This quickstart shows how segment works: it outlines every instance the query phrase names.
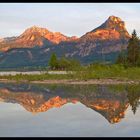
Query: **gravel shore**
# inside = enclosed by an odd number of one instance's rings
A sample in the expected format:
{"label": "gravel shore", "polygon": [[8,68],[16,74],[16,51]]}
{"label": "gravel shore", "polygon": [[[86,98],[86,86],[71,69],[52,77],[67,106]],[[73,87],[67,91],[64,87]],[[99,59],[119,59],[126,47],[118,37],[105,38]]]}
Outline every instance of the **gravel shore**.
{"label": "gravel shore", "polygon": [[[123,80],[111,79],[100,79],[84,80],[72,80],[74,79],[70,80],[65,80],[66,79],[62,80],[52,80],[36,81],[30,81],[22,80],[18,82],[26,82],[42,84],[73,84],[78,85],[76,84],[85,85],[89,84],[98,85],[96,84],[105,85],[109,85],[124,84],[140,84],[140,79],[139,81],[127,80],[121,81]],[[10,80],[4,79],[0,79],[0,82],[3,82],[12,83],[10,82],[14,83],[18,81],[14,80]]]}

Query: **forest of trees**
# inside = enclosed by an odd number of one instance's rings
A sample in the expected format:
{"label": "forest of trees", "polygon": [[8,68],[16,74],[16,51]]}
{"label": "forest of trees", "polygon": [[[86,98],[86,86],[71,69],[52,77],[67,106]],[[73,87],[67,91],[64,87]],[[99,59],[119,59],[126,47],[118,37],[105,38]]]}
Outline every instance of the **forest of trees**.
{"label": "forest of trees", "polygon": [[140,41],[138,37],[137,38],[137,34],[135,30],[134,30],[132,34],[132,36],[129,41],[128,44],[127,48],[126,53],[121,52],[118,57],[117,62],[117,63],[122,64],[126,66],[140,66]]}
{"label": "forest of trees", "polygon": [[59,59],[57,57],[55,53],[54,52],[51,56],[49,63],[49,68],[52,70],[72,70],[76,69],[81,66],[80,62],[76,60],[72,59],[68,59],[65,57],[64,56]]}

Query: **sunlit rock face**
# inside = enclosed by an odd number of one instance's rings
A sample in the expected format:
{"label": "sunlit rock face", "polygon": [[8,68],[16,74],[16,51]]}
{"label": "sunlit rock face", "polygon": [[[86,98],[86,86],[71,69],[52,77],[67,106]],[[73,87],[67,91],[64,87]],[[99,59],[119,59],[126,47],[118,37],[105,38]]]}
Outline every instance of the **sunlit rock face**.
{"label": "sunlit rock face", "polygon": [[76,46],[80,49],[79,52],[80,52],[79,54],[83,57],[89,55],[91,52],[93,56],[94,54],[95,53],[107,53],[120,51],[126,49],[128,41],[130,38],[131,37],[126,29],[124,21],[122,21],[119,17],[111,16],[104,22],[104,23],[95,29],[89,32],[84,35],[79,39],[79,44]]}
{"label": "sunlit rock face", "polygon": [[[86,33],[79,38],[75,36],[70,37],[66,36],[59,32],[52,32],[45,28],[37,27],[38,26],[33,26],[27,29],[20,35],[16,37],[11,37],[0,39],[0,66],[1,68],[5,68],[29,66],[43,66],[48,63],[51,54],[55,52],[59,58],[65,55],[67,57],[77,59],[82,63],[91,63],[97,60],[104,61],[108,61],[113,62],[116,60],[117,56],[122,50],[126,50],[130,36],[125,26],[125,22],[121,19],[118,17],[114,16],[110,16],[105,22],[96,28]],[[104,60],[103,60],[102,55],[106,55],[108,58]],[[14,61],[17,57],[18,61]],[[31,55],[28,54],[29,50]],[[112,55],[115,53],[117,55]]]}
{"label": "sunlit rock face", "polygon": [[[118,32],[120,38],[130,39],[129,38],[131,37],[127,31],[125,26],[125,22],[120,19],[119,17],[111,16],[102,24],[102,25],[92,31],[93,32],[98,32],[100,30],[104,29],[105,30],[112,31],[112,36],[114,33],[114,38],[116,36],[116,40],[118,38],[117,35]],[[110,38],[110,36],[107,37]],[[116,32],[116,35],[115,34]]]}
{"label": "sunlit rock face", "polygon": [[[64,35],[59,32],[54,32],[54,33],[45,28],[37,27],[38,26],[34,26],[26,30],[25,31],[22,35],[19,36],[19,39],[26,41],[25,42],[29,40],[33,42],[40,36],[44,38],[45,39],[46,39],[51,42],[57,44],[63,41],[70,41],[71,39],[73,40],[78,38],[74,37],[68,37]],[[39,46],[42,46],[43,45],[43,41],[41,45],[40,43]],[[35,37],[34,34],[37,34],[37,37]]]}
{"label": "sunlit rock face", "polygon": [[76,36],[70,37],[68,37],[64,35],[59,32],[52,32],[45,28],[37,27],[38,26],[35,26],[31,27],[25,30],[20,36],[12,38],[8,38],[0,39],[0,50],[5,52],[6,51],[13,48],[31,48],[37,46],[41,47],[42,46],[55,44],[59,44],[61,42],[65,42],[74,41],[78,39]]}

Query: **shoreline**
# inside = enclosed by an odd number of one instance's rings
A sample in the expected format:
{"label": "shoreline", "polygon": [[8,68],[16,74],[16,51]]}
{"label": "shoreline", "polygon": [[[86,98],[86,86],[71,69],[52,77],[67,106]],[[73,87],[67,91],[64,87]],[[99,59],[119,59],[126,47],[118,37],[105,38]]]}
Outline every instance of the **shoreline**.
{"label": "shoreline", "polygon": [[110,85],[125,84],[140,84],[140,80],[126,80],[110,79],[98,79],[82,80],[76,80],[70,79],[52,80],[36,81],[20,80],[19,81],[13,80],[4,79],[0,79],[0,82],[3,83],[27,83],[42,84],[68,84],[83,85],[87,85],[91,84],[96,85]]}

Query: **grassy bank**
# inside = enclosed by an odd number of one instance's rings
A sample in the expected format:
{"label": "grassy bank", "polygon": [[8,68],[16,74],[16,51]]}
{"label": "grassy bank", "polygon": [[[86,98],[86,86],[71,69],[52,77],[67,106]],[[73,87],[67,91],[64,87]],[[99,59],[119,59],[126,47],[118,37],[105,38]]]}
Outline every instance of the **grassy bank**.
{"label": "grassy bank", "polygon": [[4,79],[20,81],[22,80],[33,81],[53,80],[67,79],[80,80],[97,79],[110,79],[127,80],[140,80],[140,67],[133,67],[125,68],[124,66],[120,65],[107,65],[95,64],[93,65],[81,67],[77,70],[76,69],[73,73],[63,74],[48,74],[46,73],[38,75],[26,75],[18,74],[14,76],[10,75],[4,76],[0,76],[0,79]]}

